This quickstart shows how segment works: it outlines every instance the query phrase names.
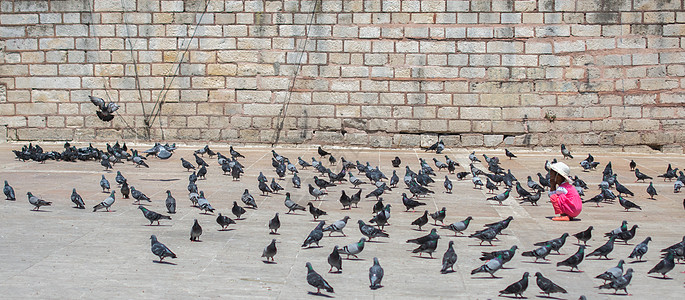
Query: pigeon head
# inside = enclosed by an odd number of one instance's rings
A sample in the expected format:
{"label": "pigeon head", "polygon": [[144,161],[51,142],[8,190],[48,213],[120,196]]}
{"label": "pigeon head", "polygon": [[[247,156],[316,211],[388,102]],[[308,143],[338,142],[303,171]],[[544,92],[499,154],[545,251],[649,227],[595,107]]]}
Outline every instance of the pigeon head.
{"label": "pigeon head", "polygon": [[374,265],[379,265],[379,261],[377,257],[374,257],[373,262],[374,260]]}
{"label": "pigeon head", "polygon": [[529,276],[529,272],[525,272],[523,275],[523,278],[527,279]]}
{"label": "pigeon head", "polygon": [[139,209],[143,211],[147,210],[144,206],[140,205],[139,204],[138,209]]}
{"label": "pigeon head", "polygon": [[306,262],[306,267],[308,270],[309,271],[313,271],[313,268],[310,262]]}
{"label": "pigeon head", "polygon": [[454,241],[450,240],[449,242],[449,246],[447,247],[452,248],[454,244]]}
{"label": "pigeon head", "polygon": [[349,216],[345,216],[343,219],[343,220],[345,223],[351,218]]}
{"label": "pigeon head", "polygon": [[157,237],[155,235],[151,235],[150,239],[152,244],[156,243],[157,241]]}
{"label": "pigeon head", "polygon": [[513,245],[510,250],[513,251],[517,250],[518,249],[517,245]]}
{"label": "pigeon head", "polygon": [[540,272],[536,272],[535,275],[535,277],[543,277],[543,276]]}
{"label": "pigeon head", "polygon": [[358,245],[362,245],[366,242],[366,238],[364,237],[363,237],[359,240]]}

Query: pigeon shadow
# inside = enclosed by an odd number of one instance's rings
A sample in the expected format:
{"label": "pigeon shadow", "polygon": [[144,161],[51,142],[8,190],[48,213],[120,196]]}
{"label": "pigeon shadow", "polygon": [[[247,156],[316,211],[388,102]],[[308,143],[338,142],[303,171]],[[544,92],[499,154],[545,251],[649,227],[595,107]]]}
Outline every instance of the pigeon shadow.
{"label": "pigeon shadow", "polygon": [[412,257],[424,259],[437,259],[434,257],[426,256],[422,256],[414,255]]}
{"label": "pigeon shadow", "polygon": [[388,242],[377,240],[369,240],[365,242],[370,243],[376,243],[383,244]]}
{"label": "pigeon shadow", "polygon": [[150,204],[145,204],[134,202],[132,202],[131,205],[147,206],[150,206]]}
{"label": "pigeon shadow", "polygon": [[366,259],[360,258],[345,258],[345,260],[354,261],[366,261]]}
{"label": "pigeon shadow", "polygon": [[275,232],[271,232],[268,234],[273,235],[280,235],[280,233]]}
{"label": "pigeon shadow", "polygon": [[509,295],[499,295],[499,297],[501,297],[513,299],[529,299],[526,297],[511,296]]}
{"label": "pigeon shadow", "polygon": [[321,293],[318,293],[309,291],[308,294],[310,295],[323,297],[328,298],[335,298],[332,296]]}
{"label": "pigeon shadow", "polygon": [[213,213],[202,212],[199,214],[206,215],[213,215]]}
{"label": "pigeon shadow", "polygon": [[540,298],[549,299],[563,299],[565,298],[561,298],[545,295],[537,295],[536,297]]}
{"label": "pigeon shadow", "polygon": [[304,248],[302,248],[306,250],[307,249],[314,249],[323,248],[323,246],[322,246],[316,245],[318,246],[309,246]]}
{"label": "pigeon shadow", "polygon": [[621,296],[632,296],[632,294],[627,294],[629,293],[622,294],[606,292],[601,292],[603,293],[597,293],[603,295]]}
{"label": "pigeon shadow", "polygon": [[536,264],[541,264],[545,265],[547,264],[551,264],[551,262],[549,261],[524,261],[521,263]]}
{"label": "pigeon shadow", "polygon": [[173,178],[175,179],[141,179],[141,181],[153,181],[166,182],[177,181],[181,179]]}
{"label": "pigeon shadow", "polygon": [[630,264],[643,263],[647,262],[647,260],[637,260],[629,262]]}
{"label": "pigeon shadow", "polygon": [[673,280],[673,278],[669,277],[665,277],[651,276],[647,276],[649,277],[662,280]]}
{"label": "pigeon shadow", "polygon": [[263,260],[261,261],[265,264],[277,264],[275,261]]}
{"label": "pigeon shadow", "polygon": [[37,210],[33,209],[30,211],[35,212],[51,212],[53,211],[47,210]]}
{"label": "pigeon shadow", "polygon": [[176,265],[178,264],[166,261],[161,261],[153,260],[153,263],[161,264],[172,265]]}
{"label": "pigeon shadow", "polygon": [[421,232],[426,231],[424,230],[413,228],[412,230]]}
{"label": "pigeon shadow", "polygon": [[216,231],[221,231],[226,232],[236,230],[232,228],[226,228],[224,229],[219,229]]}
{"label": "pigeon shadow", "polygon": [[474,244],[470,245],[467,246],[471,247],[495,247],[495,245],[489,244],[481,245],[483,244]]}
{"label": "pigeon shadow", "polygon": [[342,270],[337,270],[335,271],[331,271],[327,273],[331,274],[342,274]]}
{"label": "pigeon shadow", "polygon": [[573,273],[584,273],[584,271],[578,270],[577,271],[564,269],[558,269],[556,270],[560,272]]}
{"label": "pigeon shadow", "polygon": [[457,272],[454,270],[449,269],[451,270],[447,270],[444,272],[440,272],[443,274],[448,274]]}
{"label": "pigeon shadow", "polygon": [[489,277],[471,277],[472,279],[487,280],[501,279],[503,277],[491,276]]}
{"label": "pigeon shadow", "polygon": [[145,224],[140,226],[153,227],[170,227],[173,225],[167,224]]}

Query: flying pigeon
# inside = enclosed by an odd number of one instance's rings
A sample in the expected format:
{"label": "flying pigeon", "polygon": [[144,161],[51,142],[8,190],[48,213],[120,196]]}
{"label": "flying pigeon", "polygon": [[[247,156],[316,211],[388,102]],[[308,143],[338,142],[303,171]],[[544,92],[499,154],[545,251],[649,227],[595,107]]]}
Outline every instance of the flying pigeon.
{"label": "flying pigeon", "polygon": [[194,223],[191,229],[190,236],[190,241],[200,241],[199,238],[202,234],[202,228],[198,222],[197,218],[196,220],[195,218]]}
{"label": "flying pigeon", "polygon": [[8,184],[7,180],[4,181],[4,186],[3,191],[6,197],[6,200],[16,200],[14,189]]}
{"label": "flying pigeon", "polygon": [[549,296],[550,294],[555,293],[567,293],[567,291],[563,288],[554,283],[550,280],[542,275],[540,272],[536,272],[535,277],[536,275],[536,282],[541,291]]}
{"label": "flying pigeon", "polygon": [[173,258],[177,258],[176,254],[175,254],[166,246],[157,240],[157,238],[155,235],[151,235],[150,239],[151,241],[151,252],[155,255],[159,257],[159,262],[162,262],[164,258],[169,257]]}
{"label": "flying pigeon", "polygon": [[277,230],[280,228],[281,224],[279,217],[279,213],[276,213],[274,217],[269,221],[268,226],[270,230],[270,234],[277,234]]}
{"label": "flying pigeon", "polygon": [[263,252],[261,257],[265,257],[267,262],[268,262],[270,258],[273,263],[274,259],[273,257],[277,254],[276,242],[276,239],[272,239],[271,243],[264,248]]}
{"label": "flying pigeon", "polygon": [[34,207],[33,211],[34,210],[39,210],[41,206],[51,206],[51,202],[46,201],[38,198],[34,196],[31,192],[28,192],[27,194],[29,203],[33,205]]}
{"label": "flying pigeon", "polygon": [[75,187],[72,191],[71,197],[71,201],[76,205],[76,208],[83,209],[85,209],[85,204],[81,196],[77,193]]}
{"label": "flying pigeon", "polygon": [[99,209],[105,208],[107,212],[108,210],[108,213],[111,206],[112,206],[115,201],[115,191],[111,191],[110,196],[108,197],[103,201],[99,204],[93,207],[93,212],[97,211]]}
{"label": "flying pigeon", "polygon": [[529,273],[525,272],[522,277],[522,279],[507,286],[504,290],[499,291],[499,296],[501,296],[505,294],[513,294],[516,298],[520,297],[523,298],[523,294],[526,290],[528,286],[528,281]]}
{"label": "flying pigeon", "polygon": [[651,237],[647,237],[644,241],[635,246],[635,247],[629,256],[629,258],[636,258],[639,260],[637,261],[642,261],[642,256],[647,253],[648,249],[648,244],[651,240]]}
{"label": "flying pigeon", "polygon": [[232,224],[236,224],[234,220],[233,220],[227,216],[223,215],[220,212],[216,220],[216,222],[223,228],[220,230],[226,230],[229,225]]}
{"label": "flying pigeon", "polygon": [[623,266],[625,262],[622,258],[618,263],[616,267],[614,267],[610,268],[603,273],[599,275],[598,274],[595,278],[604,280],[604,283],[615,280],[620,277],[623,273]]}
{"label": "flying pigeon", "polygon": [[586,246],[582,245],[580,245],[578,250],[576,253],[562,261],[557,263],[557,266],[567,266],[571,267],[571,272],[574,268],[580,270],[578,269],[578,265],[583,261],[584,257],[584,251]]}
{"label": "flying pigeon", "polygon": [[315,229],[313,229],[303,243],[301,247],[309,247],[312,245],[310,244],[315,244],[319,247],[319,242],[323,237],[323,227],[325,223],[325,221],[319,221],[319,222]]}
{"label": "flying pigeon", "polygon": [[448,269],[450,269],[452,273],[453,271],[454,273],[454,265],[457,261],[458,257],[454,249],[454,241],[450,241],[449,244],[448,248],[444,254],[443,256],[441,273],[445,274],[449,272]]}
{"label": "flying pigeon", "polygon": [[89,94],[89,98],[92,104],[94,104],[98,109],[96,112],[96,114],[101,121],[108,122],[114,119],[114,112],[118,110],[119,106],[113,102],[105,103],[105,100],[101,98],[90,95]]}
{"label": "flying pigeon", "polygon": [[159,226],[160,223],[158,222],[162,219],[166,219],[171,220],[171,216],[166,216],[150,210],[141,205],[137,206],[142,212],[145,218],[149,220],[151,226],[155,220]]}
{"label": "flying pigeon", "polygon": [[284,201],[285,206],[288,208],[288,212],[285,214],[288,214],[296,210],[300,210],[304,211],[307,209],[306,208],[298,204],[290,199],[290,194],[288,191],[286,194],[286,197]]}
{"label": "flying pigeon", "polygon": [[308,272],[306,277],[308,284],[318,289],[317,290],[316,294],[320,294],[320,290],[323,289],[330,293],[334,293],[334,290],[323,277],[313,270],[313,268],[310,262],[307,262],[306,265]]}
{"label": "flying pigeon", "polygon": [[323,229],[324,232],[329,232],[329,237],[334,232],[339,232],[345,236],[346,236],[343,231],[347,223],[347,221],[351,218],[348,216],[346,216],[342,219],[334,222],[330,225]]}

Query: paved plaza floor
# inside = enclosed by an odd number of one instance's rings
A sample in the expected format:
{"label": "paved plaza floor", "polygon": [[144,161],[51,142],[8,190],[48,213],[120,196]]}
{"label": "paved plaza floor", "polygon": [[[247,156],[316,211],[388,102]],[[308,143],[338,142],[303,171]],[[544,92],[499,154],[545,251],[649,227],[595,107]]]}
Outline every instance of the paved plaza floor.
{"label": "paved plaza floor", "polygon": [[[628,199],[642,206],[642,210],[626,212],[617,204],[586,205],[577,222],[552,222],[553,210],[545,195],[536,207],[513,200],[515,193],[501,205],[487,199],[487,190],[474,189],[470,179],[460,181],[446,171],[439,171],[430,188],[436,192],[420,200],[428,203],[413,212],[405,212],[400,195],[408,191],[403,183],[383,196],[384,202],[392,205],[390,224],[385,230],[390,236],[367,244],[358,259],[344,260],[342,274],[330,274],[326,258],[334,246],[354,243],[361,237],[356,220],[370,220],[375,199],[362,199],[358,209],[344,210],[338,201],[341,191],[356,192],[348,182],[328,189],[329,195],[313,204],[329,213],[321,218],[329,224],[346,216],[351,217],[345,230],[346,236],[323,237],[320,248],[301,248],[301,243],[316,224],[308,212],[285,215],[284,192],[261,197],[256,179],[260,171],[270,179],[277,176],[271,164],[271,147],[236,147],[246,158],[240,160],[245,167],[245,175],[238,182],[223,174],[216,160],[205,157],[210,165],[207,180],[199,180],[197,184],[217,211],[207,216],[189,204],[187,189],[188,173],[181,167],[180,157],[194,162],[192,151],[205,145],[182,146],[167,160],[148,158],[149,169],[137,168],[130,162],[115,165],[114,171],[104,171],[98,161],[74,162],[48,161],[43,164],[16,160],[10,150],[20,148],[22,144],[0,143],[0,179],[8,181],[15,189],[17,201],[0,201],[0,290],[4,298],[162,298],[177,299],[200,298],[268,298],[291,299],[322,297],[307,293],[316,290],[307,284],[305,263],[309,262],[336,290],[332,297],[345,299],[432,298],[482,299],[498,298],[498,291],[521,278],[523,272],[540,272],[567,290],[569,294],[553,294],[561,299],[577,299],[581,294],[590,299],[646,299],[651,296],[675,300],[682,296],[685,266],[679,263],[668,275],[673,279],[661,279],[646,272],[660,261],[659,250],[680,241],[685,233],[683,193],[673,194],[673,183],[655,176],[665,172],[668,163],[685,169],[685,155],[653,153],[610,153],[595,149],[591,152],[600,165],[596,171],[583,172],[578,163],[588,155],[587,151],[571,149],[576,158],[566,161],[571,170],[589,184],[584,200],[596,195],[604,166],[611,161],[620,181],[636,194]],[[532,258],[519,255],[534,248],[533,243],[559,237],[563,232],[576,233],[591,225],[595,227],[588,252],[605,243],[604,233],[618,227],[623,219],[638,225],[637,236],[626,245],[618,242],[608,260],[588,258],[579,265],[582,272],[568,272],[568,267],[557,267],[556,263],[576,252],[576,239],[570,237],[559,255],[551,254],[548,262],[534,263]],[[442,207],[447,209],[446,224],[472,216],[473,220],[465,235],[455,236],[452,232],[438,227],[441,237],[433,260],[410,253],[414,245],[404,241],[429,233],[432,221],[421,232],[409,224],[421,215],[424,208],[433,213]],[[444,161],[444,156],[418,150],[364,149],[329,149],[335,157],[378,166],[389,178],[393,170],[390,162],[395,155],[402,159],[402,167],[396,170],[402,179],[405,164],[418,171],[418,158],[424,158],[433,166],[432,157]],[[526,177],[544,171],[544,161],[562,157],[557,149],[546,151],[513,150],[519,158],[507,160],[503,150],[476,150],[477,155],[499,156],[503,169],[508,169],[525,184]],[[149,209],[165,214],[166,189],[177,199],[177,213],[157,226],[151,226],[131,199],[121,199],[114,177],[118,169],[134,186],[152,198]],[[627,267],[635,270],[629,290],[633,297],[613,296],[613,290],[597,290],[602,281],[593,278],[615,264],[625,258]],[[481,252],[507,249],[514,245],[519,247],[517,254],[493,279],[487,274],[470,275],[470,271],[483,263],[478,258]],[[244,219],[222,232],[215,220],[219,212],[234,218],[231,211],[233,201],[239,201],[245,187],[255,196],[259,209],[248,209]],[[467,236],[471,232],[512,215],[515,219],[491,247]],[[313,200],[306,188],[317,172],[310,168],[299,172],[304,188],[293,188],[290,173],[280,183],[302,206]],[[92,212],[92,207],[106,198],[99,185],[103,173],[117,191],[117,199],[110,212]],[[165,259],[174,264],[160,264],[150,250],[151,233],[177,254],[178,259]],[[295,162],[299,155],[306,160],[320,159],[314,147],[276,147],[275,151]],[[441,260],[449,241],[454,241],[458,259],[454,273],[440,274]],[[376,290],[369,289],[368,272],[375,256],[385,270],[384,287]],[[649,200],[646,191],[649,181],[635,183],[635,176],[628,168],[633,158],[642,172],[651,176],[658,193],[655,200]],[[643,263],[627,258],[633,247],[648,236],[653,238]],[[456,171],[468,171],[470,149],[448,149],[444,153],[461,164]],[[273,238],[278,240],[275,264],[267,264],[260,258],[263,249]],[[35,212],[27,200],[27,191],[54,204]],[[84,197],[87,210],[74,209],[69,197],[73,187]],[[205,230],[200,242],[189,242],[189,234],[195,218]],[[276,212],[280,212],[281,228],[278,235],[270,235],[267,224]],[[533,299],[541,296],[532,276],[525,297]],[[448,195],[442,187],[445,174],[455,183],[454,192]],[[228,154],[228,145],[210,145],[213,151]],[[62,150],[61,144],[41,144],[45,150]],[[364,196],[373,189],[370,184],[360,185]],[[142,152],[151,145],[128,145]],[[330,167],[337,173],[339,165]]]}

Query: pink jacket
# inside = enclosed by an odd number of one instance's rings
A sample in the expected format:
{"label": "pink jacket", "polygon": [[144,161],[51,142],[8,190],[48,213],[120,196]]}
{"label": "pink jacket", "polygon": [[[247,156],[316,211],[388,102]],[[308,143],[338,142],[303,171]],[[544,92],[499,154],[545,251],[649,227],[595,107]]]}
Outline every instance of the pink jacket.
{"label": "pink jacket", "polygon": [[557,201],[558,205],[562,212],[570,217],[575,217],[579,215],[582,210],[582,201],[575,187],[567,182],[563,182],[559,187],[565,188],[567,192],[565,194],[561,193],[553,194],[550,198],[555,197]]}

